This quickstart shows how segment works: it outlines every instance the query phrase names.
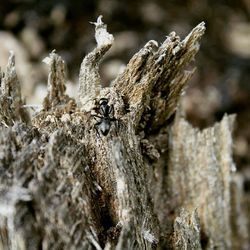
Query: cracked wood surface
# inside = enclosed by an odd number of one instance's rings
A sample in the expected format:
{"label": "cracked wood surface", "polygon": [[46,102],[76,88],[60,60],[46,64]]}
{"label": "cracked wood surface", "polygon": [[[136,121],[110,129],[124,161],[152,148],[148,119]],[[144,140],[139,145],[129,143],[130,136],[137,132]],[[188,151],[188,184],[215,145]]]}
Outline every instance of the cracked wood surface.
{"label": "cracked wood surface", "polygon": [[[49,65],[48,93],[43,103],[43,109],[33,117],[29,118],[21,98],[21,93],[14,65],[14,57],[12,53],[5,75],[1,73],[0,113],[1,117],[0,152],[0,249],[175,249],[249,249],[249,240],[247,230],[247,222],[246,206],[243,202],[242,176],[236,178],[235,167],[232,158],[232,130],[235,116],[225,116],[221,122],[210,128],[200,131],[194,128],[177,112],[179,99],[195,69],[189,66],[199,49],[199,41],[205,30],[204,22],[197,25],[183,41],[173,31],[160,46],[154,41],[149,41],[139,52],[134,55],[123,72],[118,76],[111,87],[102,88],[98,68],[100,61],[113,43],[113,36],[107,32],[106,26],[99,17],[95,23],[97,47],[84,58],[81,66],[79,80],[79,99],[75,100],[65,94],[65,84],[64,61],[54,51],[43,61]],[[114,105],[114,116],[117,120],[111,122],[111,127],[107,136],[99,135],[95,128],[94,110],[100,98],[107,98],[110,105]]]}

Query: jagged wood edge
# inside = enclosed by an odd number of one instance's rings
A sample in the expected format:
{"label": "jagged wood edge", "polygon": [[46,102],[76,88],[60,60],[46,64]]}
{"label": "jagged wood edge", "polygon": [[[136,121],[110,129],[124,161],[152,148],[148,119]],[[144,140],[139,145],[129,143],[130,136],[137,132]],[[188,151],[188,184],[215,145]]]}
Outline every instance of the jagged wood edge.
{"label": "jagged wood edge", "polygon": [[81,64],[79,78],[79,101],[78,103],[81,108],[89,112],[93,107],[93,99],[99,94],[101,87],[101,81],[99,73],[99,66],[100,62],[105,54],[109,49],[112,45],[114,39],[112,34],[107,33],[107,27],[102,21],[102,16],[98,16],[97,22],[92,23],[95,25],[95,36],[97,44],[97,47],[84,58]]}
{"label": "jagged wood edge", "polygon": [[[88,149],[88,153],[84,159],[90,167],[93,176],[96,174],[92,182],[85,181],[92,191],[97,189],[103,194],[101,203],[97,203],[95,207],[91,207],[89,203],[86,203],[90,210],[85,211],[86,215],[93,214],[104,214],[99,210],[98,206],[102,203],[109,208],[113,222],[117,222],[117,225],[113,224],[110,232],[112,237],[101,240],[102,232],[94,223],[102,221],[93,215],[94,225],[91,221],[87,226],[88,230],[82,230],[83,237],[87,236],[87,241],[83,240],[81,244],[91,244],[100,250],[100,243],[119,249],[131,247],[139,247],[154,248],[159,241],[159,229],[149,199],[147,188],[145,184],[147,180],[147,175],[142,157],[136,153],[140,152],[140,142],[135,133],[135,129],[140,122],[141,116],[147,108],[156,109],[157,105],[159,99],[162,107],[167,104],[171,107],[165,117],[166,120],[174,111],[173,105],[172,108],[168,99],[166,102],[164,95],[154,98],[151,84],[158,88],[158,86],[161,93],[169,89],[174,93],[170,99],[177,97],[172,103],[177,103],[180,94],[183,89],[183,84],[188,78],[190,74],[184,71],[179,75],[175,70],[179,69],[183,70],[188,62],[192,59],[198,48],[197,39],[199,39],[205,28],[201,26],[196,27],[194,36],[190,35],[183,42],[186,47],[190,49],[189,53],[181,49],[181,45],[179,39],[172,32],[169,39],[158,53],[158,57],[154,57],[153,48],[156,42],[149,42],[147,46],[143,49],[143,56],[137,59],[145,62],[149,61],[153,58],[158,59],[157,64],[163,60],[164,64],[172,65],[173,73],[178,80],[173,80],[172,84],[165,84],[167,80],[174,78],[164,66],[158,77],[163,76],[163,82],[159,81],[148,81],[146,76],[142,82],[138,73],[142,69],[143,75],[148,67],[143,68],[144,64],[138,64],[138,68],[131,67],[132,73],[134,68],[134,75],[128,74],[128,82],[135,77],[132,88],[131,97],[128,90],[120,93],[119,84],[115,83],[114,88],[109,88],[104,91],[100,90],[100,94],[109,94],[110,96],[117,95],[117,101],[116,106],[121,106],[121,109],[129,103],[129,112],[120,113],[125,117],[123,120],[124,124],[118,128],[111,131],[108,137],[97,139],[95,131],[91,127],[84,117],[84,113],[69,114],[70,109],[61,109],[59,113],[55,113],[51,110],[42,113],[44,118],[48,115],[53,116],[53,119],[48,119],[46,123],[37,122],[36,127],[43,126],[53,138],[57,138],[58,143],[53,143],[53,139],[49,140],[48,151],[53,160],[46,159],[55,167],[63,151],[64,144],[69,143],[68,136],[72,136],[75,141],[70,147],[75,148],[73,145],[79,143]],[[93,102],[92,98],[96,98],[97,93],[95,85],[98,81],[91,81],[98,78],[95,70],[92,80],[84,82],[90,85],[94,83],[93,91],[88,97],[89,102]],[[176,59],[179,63],[175,69],[173,64],[165,62],[173,62],[171,58],[179,54],[180,58],[185,54],[187,62]],[[88,110],[89,106],[84,102],[81,103],[83,109]],[[105,201],[105,191],[107,195],[111,195],[111,203],[109,198]],[[163,125],[158,121],[156,121],[155,127]],[[95,60],[90,60],[90,64],[95,66]],[[63,133],[58,131],[58,127],[62,127]],[[58,108],[61,104],[60,102],[54,106]],[[98,64],[103,54],[96,61]],[[116,234],[116,242],[112,239]],[[148,98],[145,93],[151,93]],[[163,54],[169,49],[170,53]],[[57,161],[54,157],[58,153]],[[139,79],[140,84],[137,84],[137,79]],[[129,163],[126,159],[132,159]],[[89,63],[87,58],[85,64]],[[116,134],[117,139],[113,140]],[[92,185],[97,180],[96,185]],[[140,198],[139,202],[135,199]],[[138,93],[138,99],[135,93]],[[120,108],[115,107],[117,111]],[[121,103],[124,99],[125,103]],[[21,161],[24,165],[25,161]],[[89,197],[88,193],[85,197]],[[111,45],[108,45],[104,50]]]}
{"label": "jagged wood edge", "polygon": [[0,113],[1,125],[6,127],[11,126],[18,121],[22,121],[28,123],[30,122],[30,117],[27,111],[23,107],[25,103],[22,99],[21,94],[21,88],[20,83],[18,79],[15,67],[15,59],[14,52],[10,50],[10,54],[7,66],[6,73],[1,73],[0,76],[1,89],[0,94]]}
{"label": "jagged wood edge", "polygon": [[117,91],[121,93],[126,103],[129,103],[130,116],[136,128],[141,120],[143,113],[149,108],[153,114],[150,125],[151,129],[156,129],[166,123],[167,119],[175,112],[180,97],[183,90],[195,69],[187,70],[185,69],[194,58],[199,49],[199,41],[205,30],[205,24],[203,21],[193,29],[190,33],[183,41],[173,32],[170,34],[159,48],[156,41],[150,41],[137,53],[132,58],[124,71],[114,82],[114,86]]}
{"label": "jagged wood edge", "polygon": [[[235,166],[232,157],[232,132],[235,115],[227,116],[225,115],[221,122],[212,127],[200,131],[194,128],[186,121],[182,118],[177,118],[172,127],[170,133],[169,154],[170,158],[168,163],[169,173],[167,177],[169,200],[172,209],[177,213],[179,209],[184,208],[191,212],[196,210],[200,221],[200,234],[203,239],[203,247],[213,248],[216,247],[229,249],[232,247],[231,210],[231,181],[235,171]],[[190,233],[186,232],[187,236]]]}

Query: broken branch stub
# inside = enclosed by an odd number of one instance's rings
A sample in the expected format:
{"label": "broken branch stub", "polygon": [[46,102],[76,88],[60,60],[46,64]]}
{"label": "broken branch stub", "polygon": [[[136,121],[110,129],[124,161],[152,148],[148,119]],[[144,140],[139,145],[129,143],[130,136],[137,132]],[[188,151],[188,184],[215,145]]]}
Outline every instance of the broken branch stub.
{"label": "broken branch stub", "polygon": [[[240,245],[232,242],[232,233],[239,235],[247,230],[243,227],[239,230],[231,227],[240,222],[242,208],[235,205],[234,194],[243,193],[239,185],[232,188],[230,180],[233,175],[232,144],[231,136],[234,116],[225,116],[222,121],[211,128],[201,131],[194,128],[182,118],[176,115],[173,124],[168,124],[168,120],[175,112],[181,94],[194,70],[186,71],[187,67],[199,49],[199,41],[205,30],[204,23],[199,24],[183,41],[172,32],[160,47],[155,41],[150,41],[131,59],[123,73],[117,77],[112,87],[102,88],[98,71],[99,63],[113,42],[113,36],[107,32],[106,27],[100,16],[95,24],[97,47],[84,58],[81,67],[79,81],[79,97],[78,104],[65,94],[65,77],[63,60],[53,51],[45,61],[49,64],[48,94],[43,103],[44,107],[32,120],[32,124],[14,122],[8,124],[8,128],[1,127],[0,144],[0,248],[12,249],[20,246],[24,249],[163,249],[196,249],[221,247],[221,249]],[[95,110],[101,122],[97,122],[90,112],[100,98],[107,98],[109,106],[97,106]],[[110,126],[107,135],[98,132],[99,126]],[[20,95],[12,92],[12,97],[19,101]],[[114,106],[114,118],[109,110]],[[8,119],[14,111],[9,108]],[[248,239],[244,233],[244,247]],[[1,123],[7,122],[2,115]]]}

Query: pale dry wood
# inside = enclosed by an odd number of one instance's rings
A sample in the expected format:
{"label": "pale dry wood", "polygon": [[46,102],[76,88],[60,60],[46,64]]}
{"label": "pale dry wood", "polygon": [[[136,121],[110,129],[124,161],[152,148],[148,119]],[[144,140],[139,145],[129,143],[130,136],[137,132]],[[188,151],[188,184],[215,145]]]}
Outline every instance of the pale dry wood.
{"label": "pale dry wood", "polygon": [[7,66],[6,74],[0,73],[0,81],[1,85],[0,96],[0,112],[1,124],[7,127],[14,124],[17,121],[23,121],[29,124],[30,120],[28,113],[23,107],[24,103],[21,97],[21,87],[19,81],[17,77],[15,66],[15,57],[13,51],[10,51],[10,55]]}
{"label": "pale dry wood", "polygon": [[171,143],[169,146],[169,174],[168,178],[169,194],[169,199],[171,199],[172,206],[175,211],[179,208],[183,207],[191,210],[197,209],[198,215],[200,219],[202,237],[204,237],[203,247],[210,249],[218,248],[221,249],[230,249],[232,246],[232,235],[230,217],[230,204],[231,196],[230,189],[232,174],[235,170],[232,158],[232,141],[231,137],[234,118],[233,116],[225,116],[222,121],[211,128],[206,129],[202,131],[193,128],[182,118],[174,123],[170,131]]}
{"label": "pale dry wood", "polygon": [[42,61],[45,63],[49,65],[48,89],[48,93],[43,102],[43,108],[46,110],[52,109],[56,106],[63,105],[67,103],[70,99],[65,93],[66,89],[65,82],[65,64],[61,57],[56,54],[53,50],[49,57],[47,57]]}
{"label": "pale dry wood", "polygon": [[105,54],[109,49],[112,45],[114,39],[112,34],[109,34],[106,29],[107,27],[102,21],[102,16],[98,16],[97,22],[91,23],[95,25],[95,35],[97,46],[93,51],[86,56],[82,62],[80,69],[79,80],[79,106],[83,109],[89,111],[93,108],[92,102],[95,97],[99,94],[101,87],[101,81],[99,73],[99,66],[100,62]]}
{"label": "pale dry wood", "polygon": [[166,123],[166,122],[176,110],[178,101],[182,93],[187,82],[194,72],[194,69],[187,70],[187,66],[193,59],[199,48],[199,41],[205,30],[205,25],[203,21],[193,29],[187,37],[183,41],[173,32],[168,36],[160,47],[156,41],[150,41],[137,53],[132,57],[125,70],[115,81],[114,85],[117,90],[122,93],[125,102],[129,103],[130,111],[130,115],[134,125],[137,126],[142,123],[141,118],[145,119],[145,114],[152,113],[154,114],[154,119],[143,121],[143,124],[149,123],[149,129],[154,130],[158,129]]}
{"label": "pale dry wood", "polygon": [[[65,94],[65,84],[64,61],[53,51],[45,61],[49,66],[48,93],[43,104],[43,109],[32,118],[32,125],[18,118],[15,122],[6,124],[12,117],[12,111],[0,119],[2,123],[0,139],[0,248],[5,249],[172,249],[213,249],[217,246],[221,249],[229,249],[238,246],[231,234],[240,235],[247,229],[233,226],[240,222],[244,205],[236,208],[237,200],[235,194],[243,193],[239,186],[232,191],[232,181],[235,169],[232,158],[232,138],[231,138],[234,116],[225,116],[221,122],[212,127],[202,131],[194,128],[178,115],[173,119],[181,96],[189,79],[194,72],[194,68],[187,70],[199,49],[199,41],[205,30],[204,23],[198,24],[183,41],[174,33],[170,34],[160,47],[156,41],[150,41],[131,59],[123,73],[118,76],[111,87],[102,88],[98,68],[99,63],[113,42],[113,36],[107,32],[105,25],[99,17],[95,24],[97,47],[85,57],[81,66],[79,81],[79,91],[80,97],[77,102]],[[99,99],[104,97],[109,99],[109,105],[114,105],[114,115],[117,120],[111,123],[111,128],[107,136],[97,133],[92,109],[97,105]],[[243,237],[245,246],[249,246],[246,232]],[[11,74],[7,69],[5,80]],[[20,100],[20,95],[12,94],[12,98],[16,96]]]}

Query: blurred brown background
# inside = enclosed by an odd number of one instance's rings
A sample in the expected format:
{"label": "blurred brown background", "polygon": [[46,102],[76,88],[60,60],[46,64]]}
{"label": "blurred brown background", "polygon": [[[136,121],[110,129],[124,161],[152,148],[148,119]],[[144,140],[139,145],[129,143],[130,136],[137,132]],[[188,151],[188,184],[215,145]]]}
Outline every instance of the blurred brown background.
{"label": "blurred brown background", "polygon": [[94,27],[88,22],[93,21],[101,14],[104,22],[108,24],[108,30],[115,36],[115,43],[102,65],[101,73],[104,85],[108,85],[126,64],[133,54],[149,40],[153,39],[162,42],[167,34],[174,30],[183,38],[196,25],[202,21],[206,22],[207,30],[201,42],[201,48],[195,62],[197,70],[187,90],[186,95],[183,99],[183,106],[187,113],[188,120],[195,126],[202,128],[206,127],[221,119],[224,113],[237,113],[237,124],[234,137],[234,156],[238,169],[246,175],[245,190],[250,193],[250,131],[249,127],[250,117],[250,0],[163,0],[150,1],[144,0],[122,1],[115,0],[51,1],[15,0],[5,1],[1,0],[0,5],[0,66],[4,70],[7,62],[9,49],[16,53],[17,70],[22,84],[22,91],[28,103],[39,104],[46,93],[47,67],[41,62],[54,48],[63,57],[68,66],[68,93],[74,96],[77,90],[78,73],[82,58],[95,46],[94,33]]}

